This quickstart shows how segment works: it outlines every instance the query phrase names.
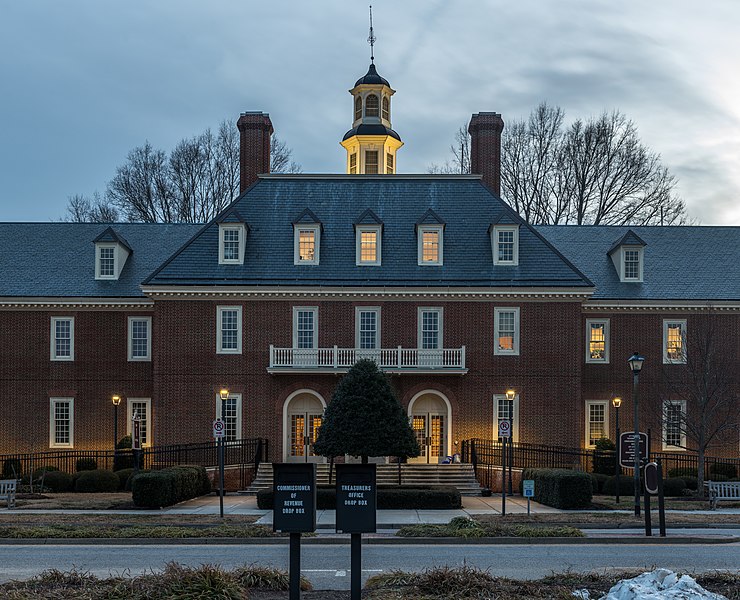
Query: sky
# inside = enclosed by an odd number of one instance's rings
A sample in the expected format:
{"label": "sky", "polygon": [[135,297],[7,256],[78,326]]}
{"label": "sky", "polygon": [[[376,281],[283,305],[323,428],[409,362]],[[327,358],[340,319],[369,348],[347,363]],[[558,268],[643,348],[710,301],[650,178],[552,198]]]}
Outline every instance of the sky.
{"label": "sky", "polygon": [[[268,111],[278,136],[293,149],[293,157],[307,173],[342,173],[346,160],[339,142],[352,123],[352,100],[347,91],[367,70],[369,60],[367,3],[343,0],[200,1],[178,0],[103,2],[96,0],[0,0],[0,221],[48,221],[62,218],[70,195],[102,192],[131,149],[146,142],[165,150],[226,120],[235,122],[242,110]],[[525,118],[541,100],[564,108],[568,122],[618,108],[636,123],[641,137],[678,179],[677,193],[686,201],[690,218],[701,224],[740,225],[740,2],[716,0],[700,3],[683,0],[560,0],[556,2],[540,0],[373,0],[376,67],[395,89],[392,111],[393,126],[405,142],[397,161],[399,173],[423,173],[431,163],[444,163],[456,130],[478,111],[500,111],[505,122]]]}

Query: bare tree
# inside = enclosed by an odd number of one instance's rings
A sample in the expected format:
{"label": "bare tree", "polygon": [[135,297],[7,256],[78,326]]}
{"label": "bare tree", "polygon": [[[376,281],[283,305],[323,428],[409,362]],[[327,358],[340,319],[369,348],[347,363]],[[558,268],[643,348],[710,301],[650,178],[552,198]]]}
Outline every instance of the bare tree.
{"label": "bare tree", "polygon": [[699,491],[705,479],[704,464],[707,451],[711,446],[730,444],[735,448],[740,427],[740,382],[738,378],[736,349],[728,347],[730,341],[725,334],[727,327],[720,315],[714,312],[696,317],[692,322],[685,341],[681,343],[678,353],[683,364],[666,366],[663,373],[663,393],[658,410],[661,418],[664,443],[697,452]]}
{"label": "bare tree", "polygon": [[[120,213],[127,221],[142,222],[205,222],[211,220],[239,194],[239,133],[230,121],[223,120],[215,133],[209,129],[195,137],[181,140],[170,154],[153,148],[149,142],[130,151],[124,164],[117,168],[115,176],[107,185],[105,200],[96,195],[92,201],[82,196],[74,196],[69,199],[67,210],[69,214],[68,220],[87,221],[115,221]],[[271,147],[272,172],[301,173],[301,167],[292,158],[292,151],[285,142],[273,135]]]}
{"label": "bare tree", "polygon": [[[677,181],[660,162],[660,157],[643,145],[639,138],[635,124],[617,110],[586,121],[578,119],[566,127],[564,110],[541,103],[525,120],[509,122],[502,135],[501,170],[502,197],[529,222],[536,224],[676,225],[686,223],[685,203],[673,193]],[[464,125],[455,133],[455,142],[451,147],[453,158],[442,166],[432,165],[428,171],[445,173],[470,172],[469,136]]]}

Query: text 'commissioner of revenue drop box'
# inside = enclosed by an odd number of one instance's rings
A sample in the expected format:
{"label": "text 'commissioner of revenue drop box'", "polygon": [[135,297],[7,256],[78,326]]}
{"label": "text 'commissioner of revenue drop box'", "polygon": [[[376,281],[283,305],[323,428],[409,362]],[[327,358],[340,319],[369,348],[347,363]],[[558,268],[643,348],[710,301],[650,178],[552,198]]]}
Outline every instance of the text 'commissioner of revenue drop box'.
{"label": "text 'commissioner of revenue drop box'", "polygon": [[273,465],[273,492],[274,496],[273,511],[273,530],[289,533],[301,533],[314,532],[316,528],[316,467],[313,463],[301,464],[280,463]]}
{"label": "text 'commissioner of revenue drop box'", "polygon": [[336,531],[340,533],[376,533],[377,490],[376,481],[376,464],[341,464],[336,466]]}

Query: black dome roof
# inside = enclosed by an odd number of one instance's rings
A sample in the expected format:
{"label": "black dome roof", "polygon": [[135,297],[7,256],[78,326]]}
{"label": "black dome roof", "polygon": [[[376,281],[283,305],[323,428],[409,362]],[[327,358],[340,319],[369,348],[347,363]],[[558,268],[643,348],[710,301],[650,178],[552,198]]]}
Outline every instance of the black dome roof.
{"label": "black dome roof", "polygon": [[361,78],[355,83],[355,87],[364,84],[382,84],[390,87],[389,82],[378,74],[374,63],[371,63],[368,70],[367,74]]}
{"label": "black dome roof", "polygon": [[355,135],[388,135],[400,141],[402,140],[399,135],[393,130],[381,124],[360,124],[360,125],[348,131],[343,137],[343,141]]}

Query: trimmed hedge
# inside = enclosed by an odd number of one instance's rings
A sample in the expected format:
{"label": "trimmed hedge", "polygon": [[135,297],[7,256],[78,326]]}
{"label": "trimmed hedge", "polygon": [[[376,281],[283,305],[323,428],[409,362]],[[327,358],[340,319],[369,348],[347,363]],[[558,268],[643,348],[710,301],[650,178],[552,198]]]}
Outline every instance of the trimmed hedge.
{"label": "trimmed hedge", "polygon": [[590,474],[592,481],[592,494],[599,494],[603,492],[603,487],[605,483],[609,478],[609,476],[601,473],[592,473]]}
{"label": "trimmed hedge", "polygon": [[687,488],[686,483],[683,478],[679,477],[664,479],[663,486],[664,496],[669,497],[679,497],[684,496]]}
{"label": "trimmed hedge", "polygon": [[735,465],[730,463],[715,463],[710,466],[709,471],[710,475],[714,476],[719,475],[723,475],[731,479],[737,477],[737,469]]}
{"label": "trimmed hedge", "polygon": [[143,472],[131,478],[130,482],[134,504],[138,506],[153,508],[168,506],[209,493],[211,489],[210,482],[203,466],[177,466],[155,471]]}
{"label": "trimmed hedge", "polygon": [[679,477],[698,477],[698,469],[694,468],[673,468],[668,470],[667,474],[668,478]]}
{"label": "trimmed hedge", "polygon": [[90,471],[97,470],[98,467],[96,459],[92,458],[81,458],[76,461],[76,472]]}
{"label": "trimmed hedge", "polygon": [[119,487],[119,477],[112,471],[99,469],[89,470],[80,471],[75,479],[74,488],[76,492],[87,493],[100,493],[117,492]]}
{"label": "trimmed hedge", "polygon": [[587,508],[592,502],[592,478],[588,473],[565,469],[525,469],[522,474],[522,480],[530,479],[535,481],[535,501],[555,508],[568,509]]}
{"label": "trimmed hedge", "polygon": [[698,478],[690,476],[683,476],[681,477],[684,481],[687,489],[695,491],[699,490],[698,489]]}
{"label": "trimmed hedge", "polygon": [[3,461],[2,474],[2,479],[20,479],[22,475],[21,468],[21,463],[20,459],[14,458],[8,458]]}
{"label": "trimmed hedge", "polygon": [[34,470],[32,474],[34,480],[39,480],[45,473],[56,472],[60,470],[57,467],[52,465],[45,465]]}
{"label": "trimmed hedge", "polygon": [[73,490],[73,482],[72,477],[70,474],[60,471],[48,471],[44,476],[43,485],[55,492],[68,492]]}
{"label": "trimmed hedge", "polygon": [[[378,486],[377,497],[377,509],[459,509],[462,505],[460,492],[455,487],[433,486],[419,486],[409,487],[387,486]],[[319,486],[317,490],[317,510],[334,510],[336,506],[336,491],[334,486]],[[272,490],[264,490],[257,493],[257,500],[258,508],[265,510],[273,509],[274,496]]]}
{"label": "trimmed hedge", "polygon": [[126,490],[127,484],[135,469],[131,468],[119,469],[121,470],[114,471],[117,476],[118,476],[119,480],[119,490],[122,491]]}
{"label": "trimmed hedge", "polygon": [[[627,496],[634,495],[634,481],[632,475],[620,475],[620,484],[619,491],[621,496]],[[603,486],[602,491],[603,494],[613,496],[616,492],[616,477],[612,476],[607,479]]]}

